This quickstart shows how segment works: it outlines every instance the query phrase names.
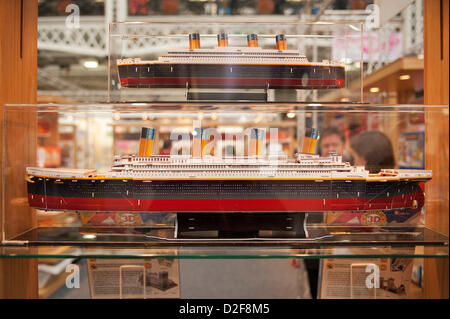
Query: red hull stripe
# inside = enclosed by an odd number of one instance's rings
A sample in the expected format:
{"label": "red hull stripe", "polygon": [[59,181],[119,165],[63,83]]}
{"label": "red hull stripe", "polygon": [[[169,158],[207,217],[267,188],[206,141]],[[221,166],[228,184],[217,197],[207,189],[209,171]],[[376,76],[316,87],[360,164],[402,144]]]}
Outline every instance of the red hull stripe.
{"label": "red hull stripe", "polygon": [[191,86],[255,86],[267,87],[267,85],[275,87],[327,87],[331,86],[336,87],[344,87],[346,81],[342,79],[305,79],[297,78],[293,79],[285,78],[226,78],[200,77],[163,77],[151,78],[141,77],[139,78],[121,78],[121,85],[124,86],[132,85],[167,86],[180,86],[185,87],[187,82]]}
{"label": "red hull stripe", "polygon": [[114,211],[177,212],[216,212],[237,211],[247,212],[310,211],[338,211],[361,210],[390,209],[408,208],[413,206],[413,201],[417,200],[420,209],[423,204],[423,194],[419,191],[415,193],[403,196],[398,196],[386,198],[379,198],[368,201],[364,199],[353,198],[325,199],[145,199],[109,198],[67,198],[52,196],[47,196],[47,203],[42,195],[28,194],[30,206],[43,209],[58,210],[101,211]]}

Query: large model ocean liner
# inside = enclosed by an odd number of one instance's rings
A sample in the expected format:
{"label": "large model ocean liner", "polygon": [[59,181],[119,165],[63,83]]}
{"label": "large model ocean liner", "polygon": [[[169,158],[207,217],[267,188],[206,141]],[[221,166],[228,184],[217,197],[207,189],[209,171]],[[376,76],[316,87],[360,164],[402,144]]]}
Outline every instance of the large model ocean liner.
{"label": "large model ocean liner", "polygon": [[257,150],[249,156],[228,159],[204,155],[205,135],[202,131],[194,137],[193,150],[200,149],[199,155],[195,153],[191,156],[152,156],[150,152],[155,130],[144,128],[142,133],[139,156],[123,156],[115,158],[113,167],[105,173],[99,173],[94,170],[74,169],[27,168],[28,200],[31,207],[50,210],[100,211],[168,212],[289,212],[388,210],[406,208],[421,209],[424,203],[424,196],[421,183],[431,179],[432,173],[427,170],[409,170],[393,169],[383,170],[377,174],[371,174],[362,167],[353,166],[343,162],[340,156],[319,157],[313,154],[299,154],[294,160],[281,156],[258,156],[264,134],[253,133],[249,147]]}
{"label": "large model ocean liner", "polygon": [[125,87],[174,88],[238,88],[289,89],[319,89],[342,88],[345,84],[345,69],[343,63],[325,60],[321,62],[309,62],[307,58],[296,50],[286,50],[286,37],[282,34],[276,36],[277,49],[263,49],[258,46],[258,39],[256,34],[248,35],[248,47],[234,47],[228,46],[228,35],[223,33],[218,35],[218,46],[214,48],[200,48],[200,37],[198,33],[189,34],[190,49],[170,49],[167,54],[152,61],[145,61],[138,58],[117,59],[118,70],[121,86]]}

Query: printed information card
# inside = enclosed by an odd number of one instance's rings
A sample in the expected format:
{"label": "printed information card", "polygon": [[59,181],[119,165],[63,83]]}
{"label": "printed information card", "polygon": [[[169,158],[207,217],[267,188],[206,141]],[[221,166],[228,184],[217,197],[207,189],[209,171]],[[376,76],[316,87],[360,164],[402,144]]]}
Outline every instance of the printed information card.
{"label": "printed information card", "polygon": [[319,298],[326,299],[402,299],[408,297],[408,292],[411,281],[413,264],[413,258],[331,258],[321,260],[321,268],[320,272],[321,278],[319,285]]}
{"label": "printed information card", "polygon": [[156,259],[88,259],[87,263],[91,297],[94,299],[117,298],[175,298],[180,298],[179,264],[178,259],[154,258]]}

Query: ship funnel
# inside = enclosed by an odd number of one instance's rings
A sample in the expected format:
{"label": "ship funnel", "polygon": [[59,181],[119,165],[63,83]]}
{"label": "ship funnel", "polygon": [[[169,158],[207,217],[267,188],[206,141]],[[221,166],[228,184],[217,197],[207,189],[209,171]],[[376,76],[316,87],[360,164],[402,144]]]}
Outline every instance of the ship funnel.
{"label": "ship funnel", "polygon": [[208,139],[208,133],[207,129],[199,128],[195,128],[193,134],[193,157],[198,158],[199,158],[203,157],[205,149]]}
{"label": "ship funnel", "polygon": [[306,132],[302,148],[302,153],[309,154],[314,154],[316,150],[317,142],[319,138],[319,130],[312,128],[312,129]]}
{"label": "ship funnel", "polygon": [[152,150],[152,145],[154,140],[155,134],[155,129],[153,128],[146,127],[142,127],[138,156],[142,157],[146,157],[151,156]]}
{"label": "ship funnel", "polygon": [[248,47],[258,47],[258,38],[257,34],[251,34],[247,36]]}
{"label": "ship funnel", "polygon": [[190,34],[189,35],[189,46],[190,50],[197,49],[201,48],[200,47],[200,35],[197,33],[192,33]]}
{"label": "ship funnel", "polygon": [[217,35],[218,41],[218,47],[227,47],[228,45],[228,35],[225,33],[221,33]]}
{"label": "ship funnel", "polygon": [[261,150],[264,138],[264,134],[265,132],[263,129],[253,128],[251,130],[250,144],[249,149],[249,156],[258,156],[261,154]]}
{"label": "ship funnel", "polygon": [[284,34],[278,34],[280,35],[276,35],[276,44],[277,50],[281,51],[286,50],[287,46],[286,42],[286,38]]}

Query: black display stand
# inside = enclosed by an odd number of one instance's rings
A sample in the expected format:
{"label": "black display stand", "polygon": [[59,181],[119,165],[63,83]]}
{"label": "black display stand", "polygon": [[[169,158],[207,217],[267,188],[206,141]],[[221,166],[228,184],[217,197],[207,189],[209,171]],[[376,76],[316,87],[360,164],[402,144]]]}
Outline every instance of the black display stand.
{"label": "black display stand", "polygon": [[230,90],[216,91],[213,90],[209,91],[195,90],[187,87],[186,92],[186,100],[192,102],[198,101],[199,102],[215,102],[213,101],[222,102],[268,102],[268,89],[261,89],[249,91]]}
{"label": "black display stand", "polygon": [[289,213],[285,212],[267,213],[229,212],[223,213],[177,213],[177,238],[207,237],[224,238],[269,238],[274,237],[278,238],[282,237],[291,238],[306,238],[305,220],[308,214],[304,213]]}

